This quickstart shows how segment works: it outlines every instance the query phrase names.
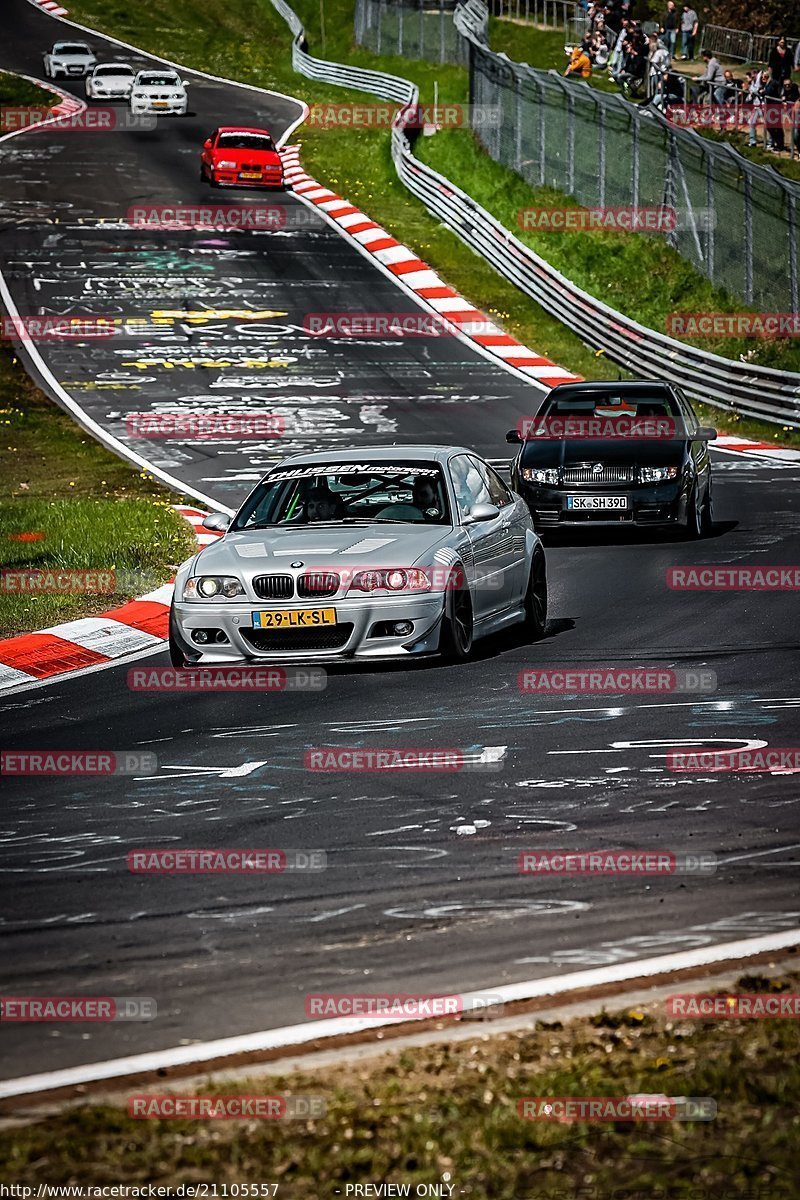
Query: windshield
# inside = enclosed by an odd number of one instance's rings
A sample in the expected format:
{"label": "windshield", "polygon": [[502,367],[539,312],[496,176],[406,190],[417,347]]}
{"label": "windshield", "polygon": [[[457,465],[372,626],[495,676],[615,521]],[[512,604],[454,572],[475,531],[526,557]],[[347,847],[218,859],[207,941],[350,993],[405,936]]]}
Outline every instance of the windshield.
{"label": "windshield", "polygon": [[180,82],[177,76],[167,75],[144,75],[139,77],[138,83],[143,86],[165,86],[174,87],[178,86]]}
{"label": "windshield", "polygon": [[526,420],[521,431],[526,438],[557,438],[614,437],[617,430],[620,436],[657,437],[681,437],[685,435],[685,423],[681,409],[671,392],[663,388],[645,388],[640,391],[614,392],[610,389],[591,393],[579,390],[549,395],[535,416]]}
{"label": "windshield", "polygon": [[274,149],[273,139],[268,135],[263,135],[248,133],[224,133],[219,136],[218,148],[250,150],[270,151]]}
{"label": "windshield", "polygon": [[54,53],[58,54],[73,55],[84,55],[91,54],[90,48],[84,44],[57,44],[54,48]]}
{"label": "windshield", "polygon": [[118,65],[104,66],[95,69],[94,76],[100,76],[126,74],[133,74],[132,67],[122,64]]}
{"label": "windshield", "polygon": [[429,461],[425,462],[318,464],[302,464],[272,471],[247,499],[232,525],[233,531],[282,525],[335,524],[351,522],[385,522],[451,524],[444,480],[440,467]]}

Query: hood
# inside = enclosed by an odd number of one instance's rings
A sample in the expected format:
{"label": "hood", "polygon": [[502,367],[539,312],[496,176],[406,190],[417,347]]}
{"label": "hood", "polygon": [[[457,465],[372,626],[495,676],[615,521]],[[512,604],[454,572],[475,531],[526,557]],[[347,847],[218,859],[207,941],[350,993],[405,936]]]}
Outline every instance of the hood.
{"label": "hood", "polygon": [[525,467],[538,466],[565,466],[600,463],[611,465],[627,466],[681,464],[686,452],[686,439],[631,439],[577,439],[566,441],[539,439],[526,442],[522,450],[520,465]]}
{"label": "hood", "polygon": [[[414,566],[428,561],[439,545],[453,535],[450,526],[437,525],[365,522],[346,526],[317,524],[229,533],[203,550],[196,558],[192,574],[234,574],[243,579],[266,573],[283,573],[293,575],[316,570],[359,570]],[[293,568],[290,564],[301,562],[303,567]]]}

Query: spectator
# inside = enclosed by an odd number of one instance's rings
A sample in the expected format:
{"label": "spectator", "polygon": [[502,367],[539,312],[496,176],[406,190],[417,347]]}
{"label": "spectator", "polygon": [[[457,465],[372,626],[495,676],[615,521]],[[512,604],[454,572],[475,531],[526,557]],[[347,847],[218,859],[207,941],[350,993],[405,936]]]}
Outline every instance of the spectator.
{"label": "spectator", "polygon": [[757,145],[756,129],[762,117],[764,90],[769,79],[769,71],[766,67],[763,71],[754,70],[748,71],[748,80],[745,93],[745,102],[752,106],[748,120],[749,131],[748,144],[752,147]]}
{"label": "spectator", "polygon": [[794,71],[800,71],[800,40],[799,38],[795,47],[794,58]]}
{"label": "spectator", "polygon": [[679,17],[675,4],[675,0],[668,0],[666,13],[663,20],[661,28],[662,39],[671,58],[675,55]]}
{"label": "spectator", "polygon": [[775,78],[771,75],[764,88],[763,110],[767,139],[767,148],[775,152],[783,152],[785,148],[784,132],[782,123],[783,117],[783,83]]}
{"label": "spectator", "polygon": [[689,4],[684,4],[682,10],[681,21],[682,59],[692,61],[694,57],[695,43],[699,27],[699,19],[695,10],[691,8]]}
{"label": "spectator", "polygon": [[659,78],[669,69],[670,63],[670,56],[667,47],[653,33],[648,36],[648,61],[650,72]]}
{"label": "spectator", "polygon": [[591,60],[583,45],[573,47],[571,52],[569,65],[564,73],[565,77],[569,78],[578,76],[584,79],[588,79],[591,75]]}
{"label": "spectator", "polygon": [[618,75],[621,71],[624,57],[624,47],[632,29],[634,23],[625,21],[622,25],[609,60],[609,70],[615,82],[618,81]]}
{"label": "spectator", "polygon": [[685,100],[684,85],[684,77],[672,71],[668,71],[663,74],[658,83],[652,102],[659,111],[666,114],[667,107],[675,105],[683,105]]}
{"label": "spectator", "polygon": [[647,57],[645,51],[643,38],[639,30],[635,29],[623,46],[624,52],[623,64],[616,80],[626,96],[636,96],[641,90],[647,71]]}
{"label": "spectator", "polygon": [[791,146],[800,150],[800,129],[798,129],[798,120],[800,120],[800,87],[790,79],[785,79],[783,85],[784,91],[783,100],[786,114],[788,117],[791,131],[790,136]]}
{"label": "spectator", "polygon": [[784,80],[791,77],[793,67],[785,36],[780,38],[770,54],[768,64],[773,79],[777,80],[782,84]]}
{"label": "spectator", "polygon": [[736,79],[730,69],[725,69],[724,73],[725,83],[725,98],[726,102],[736,101],[742,99],[743,84],[742,81]]}
{"label": "spectator", "polygon": [[598,29],[595,34],[592,43],[591,56],[594,66],[601,70],[606,69],[609,59],[609,48],[604,34],[602,29]]}
{"label": "spectator", "polygon": [[705,69],[702,75],[698,77],[696,84],[692,89],[692,100],[696,103],[705,95],[709,101],[714,100],[718,104],[723,104],[726,97],[726,82],[724,72],[719,62],[709,50],[703,50],[702,55],[705,65]]}

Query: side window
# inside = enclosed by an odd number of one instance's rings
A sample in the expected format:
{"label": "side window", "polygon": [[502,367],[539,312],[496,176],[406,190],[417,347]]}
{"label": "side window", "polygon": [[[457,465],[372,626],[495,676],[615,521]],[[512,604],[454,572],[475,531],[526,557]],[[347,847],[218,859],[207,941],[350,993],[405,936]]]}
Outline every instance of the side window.
{"label": "side window", "polygon": [[510,491],[498,474],[492,467],[487,464],[480,464],[487,482],[491,503],[495,504],[498,508],[502,508],[514,503],[513,497]]}
{"label": "side window", "polygon": [[700,426],[700,422],[689,401],[682,390],[676,387],[674,390],[679,401],[681,412],[687,425],[687,432],[691,432]]}
{"label": "side window", "polygon": [[477,468],[477,463],[468,456],[461,454],[450,460],[450,471],[461,522],[467,517],[472,506],[481,502],[491,502],[487,485]]}

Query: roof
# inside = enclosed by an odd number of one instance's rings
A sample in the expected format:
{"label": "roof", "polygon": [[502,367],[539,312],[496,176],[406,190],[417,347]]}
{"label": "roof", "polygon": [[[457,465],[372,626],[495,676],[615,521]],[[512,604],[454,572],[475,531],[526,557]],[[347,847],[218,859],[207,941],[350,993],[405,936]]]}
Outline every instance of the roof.
{"label": "roof", "polygon": [[236,126],[218,126],[218,133],[256,134],[272,138],[272,136],[269,130],[264,128],[250,127],[238,125]]}
{"label": "roof", "polygon": [[305,463],[386,462],[401,460],[433,460],[441,462],[453,453],[473,453],[464,447],[457,446],[400,444],[387,446],[369,446],[358,449],[332,450],[294,455],[274,465],[273,469],[278,466],[282,468],[289,464]]}

